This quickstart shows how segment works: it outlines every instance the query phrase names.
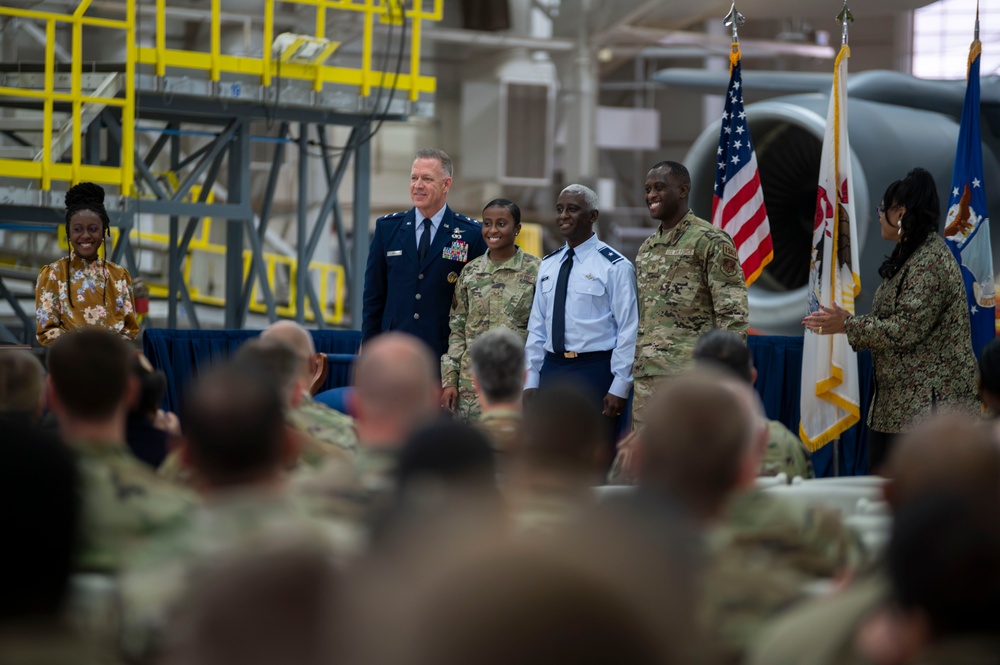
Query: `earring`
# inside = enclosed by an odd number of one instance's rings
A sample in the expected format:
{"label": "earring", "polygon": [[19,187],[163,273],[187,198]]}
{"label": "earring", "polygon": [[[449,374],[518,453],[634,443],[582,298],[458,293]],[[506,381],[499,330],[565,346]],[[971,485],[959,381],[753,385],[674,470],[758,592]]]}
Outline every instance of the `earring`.
{"label": "earring", "polygon": [[901,223],[899,224],[897,231],[899,236],[901,236],[903,231]]}

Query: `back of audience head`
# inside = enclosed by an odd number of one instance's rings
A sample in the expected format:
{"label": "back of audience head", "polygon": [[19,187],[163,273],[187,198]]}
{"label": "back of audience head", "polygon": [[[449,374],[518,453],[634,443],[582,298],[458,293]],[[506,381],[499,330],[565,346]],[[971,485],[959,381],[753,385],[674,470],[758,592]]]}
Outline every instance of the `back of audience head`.
{"label": "back of audience head", "polygon": [[488,439],[478,430],[462,422],[442,420],[418,430],[407,439],[400,451],[397,468],[398,485],[405,490],[408,486],[432,484],[438,486],[452,485],[458,487],[494,487],[496,472],[493,453]]}
{"label": "back of audience head", "polygon": [[982,349],[978,361],[980,398],[994,417],[1000,416],[1000,338],[994,338]]}
{"label": "back of audience head", "polygon": [[279,390],[283,402],[288,408],[296,405],[305,386],[302,380],[302,358],[290,344],[280,337],[259,338],[248,341],[241,345],[235,356],[235,362],[243,367],[260,373],[268,377]]}
{"label": "back of audience head", "polygon": [[21,419],[32,422],[38,421],[41,416],[44,403],[44,371],[40,362],[33,354],[25,350],[0,351],[0,419]]}
{"label": "back of audience head", "polygon": [[291,440],[286,436],[283,404],[278,390],[267,376],[251,367],[229,364],[212,369],[199,379],[182,405],[181,418],[185,461],[194,468],[197,477],[207,486],[216,488],[272,480],[278,476],[286,461],[295,452],[290,450]]}
{"label": "back of audience head", "polygon": [[766,428],[751,387],[723,374],[702,369],[673,377],[661,385],[648,406],[650,416],[640,435],[639,485],[673,496],[698,520],[710,520],[717,517],[731,493],[754,482],[766,437]]}
{"label": "back of audience head", "polygon": [[268,328],[261,332],[259,340],[280,341],[288,345],[296,354],[300,364],[298,369],[302,379],[305,384],[304,389],[308,389],[309,383],[316,368],[316,357],[315,344],[312,336],[307,329],[293,321],[281,320],[271,324]]}
{"label": "back of audience head", "polygon": [[137,388],[130,366],[131,352],[128,346],[118,335],[102,329],[92,328],[60,336],[50,348],[48,358],[50,405],[58,417],[69,416],[75,419],[92,422],[108,420],[126,412]]}
{"label": "back of audience head", "polygon": [[747,344],[738,334],[722,329],[713,329],[701,335],[695,346],[693,353],[694,360],[698,363],[724,370],[729,372],[750,384],[755,382],[757,373]]}
{"label": "back of audience head", "polygon": [[54,435],[22,423],[10,423],[4,429],[3,462],[0,466],[0,521],[3,525],[5,546],[0,548],[0,570],[4,573],[3,590],[0,594],[0,624],[10,620],[55,618],[62,608],[68,592],[70,575],[73,568],[80,518],[79,482],[74,456]]}
{"label": "back of audience head", "polygon": [[521,428],[521,444],[513,461],[531,469],[578,477],[597,485],[608,463],[603,417],[595,410],[591,401],[574,387],[563,385],[542,389],[525,405]]}
{"label": "back of audience head", "polygon": [[351,397],[351,412],[355,416],[359,439],[367,444],[399,446],[408,435],[421,425],[434,419],[439,412],[441,386],[436,362],[429,348],[417,338],[403,333],[385,333],[365,343],[354,365],[353,375],[354,390]]}
{"label": "back of audience head", "polygon": [[520,336],[506,328],[496,328],[481,335],[470,346],[470,358],[473,381],[481,402],[484,407],[500,404],[520,404],[525,375],[524,343]]}
{"label": "back of audience head", "polygon": [[[550,541],[538,546],[504,542],[461,557],[448,553],[436,576],[429,572],[424,588],[418,592],[410,627],[402,632],[404,651],[400,661],[421,665],[495,664],[566,665],[581,663],[619,663],[623,665],[664,665],[688,661],[683,658],[676,605],[683,603],[683,594],[660,596],[658,608],[649,607],[631,572],[620,569],[621,559],[603,556],[609,544],[588,540]],[[646,581],[661,591],[652,570]]]}
{"label": "back of audience head", "polygon": [[162,662],[171,665],[217,665],[224,662],[245,665],[329,665],[338,661],[337,644],[339,579],[327,552],[302,542],[280,543],[272,542],[255,551],[242,553],[236,558],[225,558],[225,566],[208,566],[195,570],[183,606],[174,616],[171,647]]}
{"label": "back of audience head", "polygon": [[958,414],[941,413],[922,423],[901,437],[892,450],[886,464],[887,476],[891,479],[885,488],[886,498],[893,509],[897,510],[915,497],[928,492],[949,492],[962,496],[997,501],[1000,496],[1000,449],[992,432],[981,424]]}
{"label": "back of audience head", "polygon": [[1000,623],[1000,500],[976,501],[950,493],[925,492],[901,508],[894,520],[887,556],[893,599],[904,612],[918,612],[927,620],[931,639],[964,634],[995,634]]}
{"label": "back of audience head", "polygon": [[166,377],[162,371],[154,369],[146,357],[141,354],[137,353],[132,356],[131,366],[132,372],[138,382],[138,396],[135,404],[130,413],[152,422],[155,417],[165,394],[167,386]]}

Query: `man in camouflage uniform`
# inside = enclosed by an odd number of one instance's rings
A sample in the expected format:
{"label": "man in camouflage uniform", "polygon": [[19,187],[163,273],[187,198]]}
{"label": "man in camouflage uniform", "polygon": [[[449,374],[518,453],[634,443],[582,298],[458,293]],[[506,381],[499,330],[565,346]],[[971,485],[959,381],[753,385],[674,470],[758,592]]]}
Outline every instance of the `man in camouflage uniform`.
{"label": "man in camouflage uniform", "polygon": [[811,578],[787,566],[760,540],[742,539],[726,526],[724,518],[728,502],[738,493],[753,485],[763,449],[766,426],[759,400],[750,386],[719,372],[702,369],[678,375],[663,385],[651,402],[647,426],[639,432],[642,460],[639,470],[640,493],[653,493],[676,502],[700,532],[704,557],[700,592],[699,616],[724,662],[738,662],[743,651],[767,620],[804,597],[804,586]]}
{"label": "man in camouflage uniform", "polygon": [[216,368],[199,381],[186,402],[182,417],[185,455],[195,471],[205,502],[184,526],[151,541],[133,561],[122,577],[123,621],[123,642],[129,655],[142,660],[155,659],[163,630],[184,595],[191,592],[190,581],[197,570],[225,568],[225,562],[253,553],[259,554],[274,548],[318,550],[335,559],[347,558],[360,548],[360,534],[351,524],[314,520],[286,485],[287,459],[298,455],[293,441],[285,435],[284,397],[278,384],[259,368],[259,360],[250,353],[238,357],[232,365]]}
{"label": "man in camouflage uniform", "polygon": [[[723,368],[751,386],[755,384],[758,375],[744,337],[731,331],[715,329],[701,335],[694,348],[692,356],[695,361]],[[779,421],[768,420],[768,435],[767,444],[758,476],[774,476],[784,472],[789,479],[799,476],[806,479],[815,477],[809,454],[801,440]]]}
{"label": "man in camouflage uniform", "polygon": [[60,337],[51,348],[49,356],[49,404],[57,418],[61,435],[77,452],[82,483],[83,519],[77,570],[91,572],[114,572],[121,567],[134,547],[185,522],[195,503],[195,497],[185,490],[157,477],[146,465],[130,454],[125,443],[125,424],[129,401],[137,388],[131,378],[129,349],[119,337],[107,331],[92,329]]}
{"label": "man in camouflage uniform", "polygon": [[[299,381],[301,382],[300,397],[297,401],[297,405],[290,411],[287,417],[291,425],[317,442],[321,450],[330,447],[353,453],[357,448],[357,435],[352,418],[312,399],[309,388],[316,369],[316,353],[312,335],[300,325],[291,321],[278,321],[270,326],[261,333],[260,338],[266,340],[281,340],[295,350],[300,359]],[[306,459],[307,463],[317,461]]]}
{"label": "man in camouflage uniform", "polygon": [[639,430],[644,423],[643,407],[658,379],[691,367],[693,347],[700,334],[712,328],[722,328],[736,332],[745,337],[748,329],[747,289],[736,249],[730,237],[722,230],[695,216],[688,206],[690,179],[687,169],[677,162],[660,162],[649,171],[645,185],[646,201],[651,217],[660,222],[659,228],[640,247],[635,261],[638,296],[639,320],[634,367],[633,428]]}
{"label": "man in camouflage uniform", "polygon": [[516,529],[521,533],[546,535],[565,526],[585,519],[593,505],[593,487],[599,484],[606,465],[606,447],[601,427],[601,418],[593,409],[587,397],[572,386],[555,386],[541,390],[525,407],[520,446],[505,458],[505,474],[502,488]]}
{"label": "man in camouflage uniform", "polygon": [[311,513],[338,519],[345,518],[365,526],[392,500],[399,450],[410,435],[439,416],[440,383],[437,360],[422,341],[406,333],[388,332],[365,344],[354,366],[354,389],[351,407],[356,416],[359,444],[354,463],[348,469],[336,462],[328,462],[315,469],[303,469],[295,475],[295,489],[309,505]]}
{"label": "man in camouflage uniform", "polygon": [[469,262],[458,277],[450,317],[450,332],[448,352],[441,356],[442,384],[444,388],[458,388],[458,401],[455,411],[456,415],[471,422],[479,417],[481,410],[472,381],[469,346],[481,335],[489,330],[504,327],[520,334],[522,348],[527,335],[527,325],[531,310],[540,259],[516,247],[514,256],[500,264],[493,262],[487,253]]}
{"label": "man in camouflage uniform", "polygon": [[[263,331],[258,339],[247,342],[237,355],[248,345],[255,346],[261,342],[265,345],[251,352],[280,386],[286,401],[286,421],[299,435],[300,454],[289,462],[291,466],[302,465],[318,468],[327,458],[349,462],[357,452],[357,436],[352,418],[312,399],[308,389],[315,371],[316,355],[312,337],[306,329],[291,321],[279,321]],[[182,465],[179,452],[175,450],[169,455],[158,471],[160,476],[178,482],[190,483],[190,473]]]}
{"label": "man in camouflage uniform", "polygon": [[524,377],[524,343],[522,337],[507,328],[498,328],[482,334],[472,345],[469,352],[473,387],[482,411],[478,423],[479,427],[486,432],[495,451],[505,453],[513,452],[517,448],[519,428],[522,414],[522,389]]}
{"label": "man in camouflage uniform", "polygon": [[[936,506],[944,498],[954,498],[965,504],[970,513],[986,502],[996,502],[1000,491],[1000,453],[991,431],[959,414],[942,414],[902,437],[890,456],[885,472],[892,482],[885,487],[886,498],[893,515],[915,506],[922,512],[932,507],[923,502],[930,497]],[[884,609],[899,616],[900,609],[891,597],[892,578],[883,560],[838,592],[802,605],[769,626],[757,640],[746,661],[751,665],[845,665],[871,661],[858,652],[859,635],[866,621]],[[941,663],[990,662],[991,658],[964,660],[952,653],[950,658],[923,658],[899,662]],[[970,634],[963,637],[970,647],[986,635]],[[995,620],[991,626],[992,656],[996,655]],[[936,563],[943,575],[955,569],[946,564]],[[996,579],[995,571],[988,571],[988,579]],[[912,548],[904,553],[908,558],[912,555]],[[990,601],[994,612],[997,603]]]}

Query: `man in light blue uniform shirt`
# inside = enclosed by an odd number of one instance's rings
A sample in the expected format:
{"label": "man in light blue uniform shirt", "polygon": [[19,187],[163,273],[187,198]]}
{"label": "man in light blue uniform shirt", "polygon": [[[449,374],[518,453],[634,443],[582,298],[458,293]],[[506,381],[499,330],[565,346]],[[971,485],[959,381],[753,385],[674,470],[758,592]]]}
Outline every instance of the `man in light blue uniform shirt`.
{"label": "man in light blue uniform shirt", "polygon": [[567,244],[543,258],[538,275],[527,337],[525,397],[529,399],[535,389],[561,381],[571,382],[591,396],[607,418],[611,439],[618,428],[618,419],[624,412],[632,385],[632,372],[638,324],[636,281],[634,266],[620,254],[598,239],[592,229],[599,216],[598,198],[594,190],[574,183],[562,191],[557,202],[557,226]]}

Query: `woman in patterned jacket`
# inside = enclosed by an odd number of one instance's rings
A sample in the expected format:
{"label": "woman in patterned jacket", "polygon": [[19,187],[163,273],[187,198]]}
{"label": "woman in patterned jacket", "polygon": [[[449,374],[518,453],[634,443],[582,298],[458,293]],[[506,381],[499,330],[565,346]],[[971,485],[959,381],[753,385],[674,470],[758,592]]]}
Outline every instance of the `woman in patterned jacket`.
{"label": "woman in patterned jacket", "polygon": [[104,189],[93,183],[79,183],[66,193],[66,234],[71,247],[70,255],[41,269],[36,287],[36,337],[42,345],[49,346],[63,333],[90,326],[97,326],[109,329],[130,340],[135,338],[139,329],[135,313],[131,277],[125,269],[107,260],[99,257],[98,251],[109,233],[110,221],[104,205]]}
{"label": "woman in patterned jacket", "polygon": [[907,431],[934,408],[951,408],[974,415],[979,413],[976,360],[971,342],[969,315],[961,270],[939,232],[940,204],[933,178],[925,169],[915,168],[903,179],[890,184],[877,208],[883,238],[897,244],[878,270],[883,279],[875,293],[870,314],[853,316],[835,304],[806,317],[803,324],[817,334],[845,333],[854,350],[871,349],[873,361],[875,388],[868,416],[869,469],[875,472],[886,458],[896,434]]}

